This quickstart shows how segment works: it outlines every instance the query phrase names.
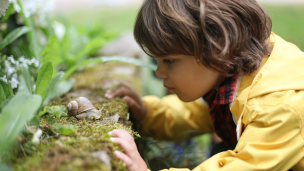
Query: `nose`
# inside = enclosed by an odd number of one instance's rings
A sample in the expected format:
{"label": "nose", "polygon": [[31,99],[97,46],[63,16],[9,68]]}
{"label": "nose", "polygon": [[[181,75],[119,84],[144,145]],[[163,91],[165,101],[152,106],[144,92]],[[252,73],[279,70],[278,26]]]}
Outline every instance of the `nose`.
{"label": "nose", "polygon": [[155,72],[155,75],[159,78],[166,79],[167,77],[167,75],[163,68],[159,65],[161,64],[159,64],[158,63],[157,68]]}

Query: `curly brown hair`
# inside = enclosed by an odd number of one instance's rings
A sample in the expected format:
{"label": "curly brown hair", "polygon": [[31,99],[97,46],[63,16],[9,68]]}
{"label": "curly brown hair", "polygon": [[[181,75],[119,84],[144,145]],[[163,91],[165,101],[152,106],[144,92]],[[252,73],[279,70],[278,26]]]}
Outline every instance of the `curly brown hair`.
{"label": "curly brown hair", "polygon": [[200,60],[204,66],[214,69],[229,76],[236,74],[239,71],[243,71],[246,75],[259,68],[263,56],[270,54],[270,45],[268,41],[271,33],[272,23],[270,18],[255,0],[145,0],[138,13],[134,29],[134,36],[136,41],[147,54],[151,56],[164,57],[170,55],[182,54],[193,56]]}

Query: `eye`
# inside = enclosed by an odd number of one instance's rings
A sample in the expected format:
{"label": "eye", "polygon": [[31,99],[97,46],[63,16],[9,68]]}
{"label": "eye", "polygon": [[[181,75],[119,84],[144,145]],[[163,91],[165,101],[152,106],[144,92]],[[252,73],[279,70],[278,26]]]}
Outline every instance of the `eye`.
{"label": "eye", "polygon": [[174,61],[174,59],[171,60],[163,59],[163,63],[168,64],[172,64]]}

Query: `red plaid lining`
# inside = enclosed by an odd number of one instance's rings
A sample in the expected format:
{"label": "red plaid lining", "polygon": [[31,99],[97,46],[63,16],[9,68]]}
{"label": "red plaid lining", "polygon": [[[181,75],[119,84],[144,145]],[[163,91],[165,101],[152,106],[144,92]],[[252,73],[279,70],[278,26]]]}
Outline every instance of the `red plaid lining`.
{"label": "red plaid lining", "polygon": [[213,123],[214,129],[218,136],[222,138],[223,142],[224,142],[232,149],[234,149],[237,143],[236,134],[236,126],[233,120],[232,115],[229,104],[233,102],[233,98],[235,90],[237,83],[238,75],[236,74],[235,76],[227,78],[221,83],[217,92],[213,90],[207,93],[204,97],[204,98],[207,102],[209,105],[210,115]]}

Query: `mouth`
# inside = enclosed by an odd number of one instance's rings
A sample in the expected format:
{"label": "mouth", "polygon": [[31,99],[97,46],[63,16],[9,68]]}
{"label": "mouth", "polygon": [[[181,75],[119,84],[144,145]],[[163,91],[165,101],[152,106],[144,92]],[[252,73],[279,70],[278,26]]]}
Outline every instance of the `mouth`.
{"label": "mouth", "polygon": [[171,91],[175,90],[175,88],[166,86],[164,84],[164,88],[165,87],[169,90],[167,91]]}

